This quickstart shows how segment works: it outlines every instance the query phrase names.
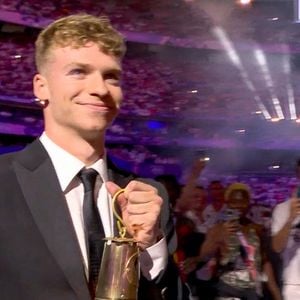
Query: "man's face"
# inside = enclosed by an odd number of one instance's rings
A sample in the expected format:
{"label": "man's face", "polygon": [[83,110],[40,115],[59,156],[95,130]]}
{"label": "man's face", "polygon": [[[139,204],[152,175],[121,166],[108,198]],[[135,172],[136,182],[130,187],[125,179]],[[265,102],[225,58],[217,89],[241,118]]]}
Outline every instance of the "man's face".
{"label": "man's face", "polygon": [[196,211],[202,211],[205,207],[207,198],[207,194],[205,190],[201,188],[197,187],[196,187],[193,192],[192,197],[193,206]]}
{"label": "man's face", "polygon": [[216,183],[211,183],[209,187],[209,192],[211,197],[214,202],[223,202],[224,200],[224,188],[222,184],[218,182],[214,182]]}
{"label": "man's face", "polygon": [[88,138],[93,138],[99,136],[99,133],[104,133],[106,129],[118,113],[122,98],[121,83],[121,68],[120,61],[113,56],[103,53],[95,43],[88,43],[86,46],[76,49],[69,46],[61,48],[57,47],[50,50],[49,56],[49,60],[45,65],[41,73],[35,76],[34,81],[34,89],[36,97],[42,100],[48,100],[48,105],[44,108],[45,124],[46,132],[49,128],[52,132],[72,132]]}

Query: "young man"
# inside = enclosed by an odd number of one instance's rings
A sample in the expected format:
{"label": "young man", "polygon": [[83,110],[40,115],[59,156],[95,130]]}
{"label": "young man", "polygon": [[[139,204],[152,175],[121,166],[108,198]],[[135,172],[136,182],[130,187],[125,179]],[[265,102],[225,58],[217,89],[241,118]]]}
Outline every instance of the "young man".
{"label": "young man", "polygon": [[89,290],[90,270],[89,254],[90,250],[87,239],[86,217],[83,212],[84,187],[78,175],[85,169],[97,170],[95,192],[98,211],[106,237],[117,236],[117,231],[111,205],[111,198],[121,187],[126,190],[117,199],[127,231],[136,239],[141,250],[141,279],[139,291],[143,296],[139,299],[148,299],[154,293],[159,296],[163,289],[166,299],[176,299],[180,296],[176,289],[167,286],[171,278],[177,281],[174,270],[169,271],[172,266],[168,257],[177,245],[166,244],[172,233],[172,227],[164,192],[158,184],[145,180],[137,180],[112,166],[107,158],[104,146],[106,130],[118,113],[122,99],[121,80],[121,60],[125,51],[124,39],[111,25],[107,19],[86,15],[74,15],[57,20],[41,32],[36,42],[36,64],[38,72],[33,79],[34,93],[43,108],[45,129],[41,137],[20,152],[2,156],[0,160],[0,178],[2,182],[0,196],[0,281],[1,299],[5,300],[24,299],[61,300],[90,299],[94,292]]}

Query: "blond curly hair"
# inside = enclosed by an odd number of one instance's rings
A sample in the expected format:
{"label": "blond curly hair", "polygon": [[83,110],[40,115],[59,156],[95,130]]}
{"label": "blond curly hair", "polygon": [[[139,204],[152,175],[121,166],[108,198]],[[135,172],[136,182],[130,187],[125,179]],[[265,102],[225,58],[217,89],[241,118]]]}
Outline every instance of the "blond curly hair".
{"label": "blond curly hair", "polygon": [[57,47],[62,47],[71,46],[75,48],[79,48],[84,46],[89,42],[97,43],[102,52],[113,55],[120,59],[124,56],[126,49],[124,38],[117,30],[113,28],[108,18],[104,16],[98,17],[87,14],[77,14],[61,18],[53,22],[40,32],[35,43],[35,61],[37,69],[40,72],[43,66],[48,62],[50,49]]}

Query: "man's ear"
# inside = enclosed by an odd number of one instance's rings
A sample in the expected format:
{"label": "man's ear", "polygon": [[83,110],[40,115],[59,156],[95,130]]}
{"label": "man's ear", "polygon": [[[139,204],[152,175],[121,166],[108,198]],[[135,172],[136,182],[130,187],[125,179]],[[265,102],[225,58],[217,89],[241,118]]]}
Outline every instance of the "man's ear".
{"label": "man's ear", "polygon": [[38,74],[35,75],[33,79],[33,90],[35,97],[43,101],[49,100],[50,97],[49,92],[48,86],[46,78],[42,75],[38,73]]}

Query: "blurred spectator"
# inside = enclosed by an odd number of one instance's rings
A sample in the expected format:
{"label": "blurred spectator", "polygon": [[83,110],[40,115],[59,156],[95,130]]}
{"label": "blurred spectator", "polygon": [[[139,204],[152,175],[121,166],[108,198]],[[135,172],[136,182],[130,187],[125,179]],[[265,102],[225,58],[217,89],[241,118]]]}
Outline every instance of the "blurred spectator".
{"label": "blurred spectator", "polygon": [[[178,201],[177,209],[179,214],[184,215],[183,218],[189,220],[193,225],[193,231],[188,234],[180,243],[183,243],[184,247],[184,259],[181,260],[181,269],[183,274],[185,274],[187,283],[190,287],[194,299],[200,299],[213,300],[215,295],[213,276],[215,263],[214,259],[211,259],[216,249],[216,236],[219,234],[214,226],[208,230],[207,225],[207,221],[204,217],[203,213],[207,203],[207,194],[204,188],[197,184],[199,177],[205,166],[204,160],[199,159],[194,162],[191,172],[188,177],[187,182]],[[177,221],[177,226],[179,225]]]}
{"label": "blurred spectator", "polygon": [[254,202],[250,207],[248,215],[249,219],[251,219],[254,223],[259,224],[265,227],[265,229],[269,231],[270,229],[271,221],[272,209],[269,204],[264,203],[260,203]]}
{"label": "blurred spectator", "polygon": [[300,261],[300,197],[300,187],[299,183],[300,177],[300,158],[296,162],[296,166],[295,171],[297,179],[297,186],[294,190],[291,198],[275,207],[272,217],[272,249],[281,256],[280,267],[281,275],[279,279],[282,284],[282,291],[284,299],[287,300],[298,299],[300,296],[300,271],[299,267]]}
{"label": "blurred spectator", "polygon": [[[215,291],[214,282],[212,277],[215,267],[215,259],[211,259],[217,249],[218,241],[220,234],[219,227],[215,226],[205,234],[197,231],[194,223],[188,217],[180,216],[177,220],[176,227],[178,238],[178,247],[176,253],[175,261],[177,261],[183,281],[186,283],[190,290],[192,299],[195,300],[199,299],[214,300],[215,296]],[[206,277],[202,277],[204,273]],[[201,275],[197,274],[200,272]]]}
{"label": "blurred spectator", "polygon": [[195,225],[197,233],[198,232],[206,233],[207,229],[207,228],[203,212],[206,207],[207,203],[207,193],[203,186],[195,186],[190,198],[193,204],[190,208],[190,209],[185,212],[185,216],[192,220]]}
{"label": "blurred spectator", "polygon": [[205,219],[204,218],[203,212],[206,206],[207,202],[207,195],[205,189],[201,186],[198,185],[198,180],[201,173],[205,166],[205,162],[198,158],[194,163],[187,179],[186,185],[183,187],[182,192],[176,206],[177,213],[184,215],[189,218],[193,221],[196,227],[198,232],[206,233],[206,228],[204,228]]}
{"label": "blurred spectator", "polygon": [[283,262],[282,280],[283,286],[283,296],[285,300],[289,300],[300,299],[300,267],[299,269],[300,261],[300,201],[298,192],[299,188],[298,188],[289,200],[276,206],[273,212],[272,223],[272,244],[274,251],[281,254]]}
{"label": "blurred spectator", "polygon": [[208,187],[208,191],[209,203],[205,209],[203,213],[205,221],[205,225],[206,229],[210,228],[217,223],[220,215],[225,206],[224,201],[225,201],[224,196],[225,189],[221,182],[216,180],[215,181],[211,181]]}
{"label": "blurred spectator", "polygon": [[267,275],[267,285],[275,300],[281,299],[279,288],[276,284],[273,273],[264,248],[263,237],[263,227],[254,223],[247,217],[250,201],[250,190],[247,185],[240,183],[234,183],[228,187],[225,195],[227,208],[223,211],[222,218],[223,240],[219,249],[218,262],[218,274],[219,280],[217,286],[218,297],[222,299],[230,299],[230,297],[234,297],[245,300],[255,300],[262,296],[262,282]]}

